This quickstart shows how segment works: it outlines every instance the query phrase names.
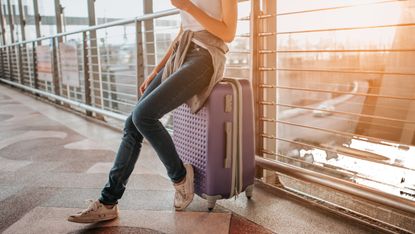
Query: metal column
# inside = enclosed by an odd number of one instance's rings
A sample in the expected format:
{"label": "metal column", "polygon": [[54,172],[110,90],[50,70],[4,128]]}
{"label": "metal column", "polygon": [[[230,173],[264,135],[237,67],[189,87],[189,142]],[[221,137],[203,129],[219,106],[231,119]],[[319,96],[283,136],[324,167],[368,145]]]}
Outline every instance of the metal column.
{"label": "metal column", "polygon": [[[23,67],[23,52],[25,52],[27,48],[25,43],[23,46],[23,44],[21,45],[17,45],[17,49],[18,55],[17,60],[18,64],[19,78],[19,82],[22,83],[23,83],[24,78]],[[25,22],[23,8],[22,0],[18,0],[18,5],[19,17],[21,36],[21,41],[25,41],[26,40],[25,31]]]}
{"label": "metal column", "polygon": [[6,34],[4,23],[3,9],[3,5],[2,4],[4,0],[0,0],[0,27],[1,33],[2,45],[6,45],[6,39],[5,32]]}
{"label": "metal column", "polygon": [[[61,87],[59,69],[59,59],[58,52],[60,44],[63,40],[62,41],[62,37],[55,37],[53,38],[52,39],[52,50],[53,72],[53,85],[54,89],[53,90],[56,95],[61,95]],[[54,0],[55,6],[55,14],[57,34],[62,33],[62,17],[61,19],[62,12],[62,8],[60,4],[60,0]],[[57,100],[55,102],[59,103],[61,102]]]}
{"label": "metal column", "polygon": [[14,21],[12,15],[12,11],[11,7],[10,0],[7,0],[8,17],[9,20],[10,34],[11,43],[14,43],[15,42],[14,37]]}
{"label": "metal column", "polygon": [[143,43],[142,22],[143,21],[137,21],[135,22],[136,34],[136,48],[135,46],[136,52],[136,71],[137,99],[138,100],[141,96],[139,89],[140,85],[144,82],[145,76],[144,66],[144,62],[143,49],[144,51]]}
{"label": "metal column", "polygon": [[[91,105],[91,98],[90,75],[88,61],[88,43],[87,32],[83,32],[82,37],[83,41],[82,42],[83,48],[82,52],[83,64],[84,87],[85,104],[87,105]],[[86,115],[88,116],[92,116],[92,112],[88,110],[86,110]]]}
{"label": "metal column", "polygon": [[[38,3],[37,0],[33,0],[34,12],[35,27],[36,31],[36,38],[40,38],[41,37],[41,33],[40,28],[41,17],[39,13]],[[41,45],[41,41],[39,41],[38,40],[37,45]]]}
{"label": "metal column", "polygon": [[[261,91],[260,86],[262,82],[262,78],[259,69],[259,39],[258,35],[259,31],[260,1],[252,0],[251,3],[251,16],[250,14],[251,26],[251,73],[252,71],[251,78],[253,87],[254,95],[254,102],[255,124],[255,151],[256,155],[263,156],[262,152],[263,146],[263,140],[261,134],[263,131],[263,124],[260,118],[262,115],[262,108],[259,101],[263,99],[262,89]],[[263,171],[262,168],[257,168],[256,173],[256,177],[260,179],[263,175]]]}
{"label": "metal column", "polygon": [[[10,30],[10,43],[14,43],[14,22],[12,17],[10,0],[7,0],[8,17]],[[9,74],[9,78],[11,81],[13,77],[12,60],[12,55],[13,51],[12,47],[8,47],[8,53],[7,51],[8,60]]]}
{"label": "metal column", "polygon": [[[102,87],[102,82],[100,72],[100,63],[99,52],[98,47],[97,34],[96,30],[91,30],[89,33],[89,54],[90,58],[88,66],[89,66],[89,80],[92,91],[91,94],[95,98],[90,102],[94,106],[104,108],[103,96]],[[95,0],[88,0],[88,8],[89,26],[96,26],[95,5]],[[95,112],[95,117],[99,119],[104,120],[103,116]],[[99,86],[98,90],[93,87]]]}
{"label": "metal column", "polygon": [[[6,45],[5,29],[4,25],[3,14],[2,0],[0,0],[0,23],[1,41],[2,39],[1,43],[2,45]],[[5,54],[5,49],[0,49],[0,56],[1,56],[0,60],[1,70],[1,74],[0,74],[2,78],[6,78],[4,76],[4,57],[2,56],[7,56],[6,52]]]}
{"label": "metal column", "polygon": [[[259,54],[261,57],[261,62],[260,67],[277,67],[277,39],[276,32],[277,28],[276,19],[277,21],[276,12],[276,0],[263,0],[263,10],[262,14],[267,16],[262,18],[260,24],[260,32],[269,32],[271,35],[259,38],[261,47],[259,49]],[[276,86],[278,81],[278,73],[276,69],[268,71],[262,71],[261,74],[264,84],[269,85]],[[277,106],[272,106],[268,105],[262,107],[263,112],[261,118],[274,119],[278,118]],[[264,122],[261,134],[264,134],[273,136],[277,136],[277,122]],[[276,102],[277,98],[277,89],[261,89],[263,96],[262,102]],[[278,152],[278,142],[274,140],[264,140],[263,149],[260,149],[269,152]],[[274,175],[275,173],[271,172],[264,176]],[[266,47],[267,53],[260,52]],[[275,156],[266,156],[275,159]]]}
{"label": "metal column", "polygon": [[[144,25],[144,37],[145,43],[144,47],[145,49],[147,54],[145,58],[147,67],[146,67],[145,71],[145,75],[147,75],[151,73],[153,69],[154,68],[148,65],[155,65],[156,63],[156,57],[154,27],[154,19],[150,19],[148,20],[143,21]],[[149,14],[153,13],[153,0],[146,0],[144,1],[143,2],[143,8],[144,14]]]}
{"label": "metal column", "polygon": [[22,0],[18,0],[18,4],[19,16],[21,32],[21,41],[25,41],[26,39],[25,30],[26,22],[24,13],[23,9],[23,5]]}

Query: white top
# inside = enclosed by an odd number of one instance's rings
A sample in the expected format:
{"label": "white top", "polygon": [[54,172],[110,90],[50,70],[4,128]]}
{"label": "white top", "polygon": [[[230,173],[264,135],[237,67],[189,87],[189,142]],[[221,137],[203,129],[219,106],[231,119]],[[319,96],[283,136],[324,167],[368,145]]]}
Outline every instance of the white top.
{"label": "white top", "polygon": [[[217,19],[220,20],[222,19],[222,9],[221,0],[191,0],[191,2],[212,17]],[[205,28],[195,19],[188,13],[182,10],[180,12],[183,30],[200,31],[205,30]]]}

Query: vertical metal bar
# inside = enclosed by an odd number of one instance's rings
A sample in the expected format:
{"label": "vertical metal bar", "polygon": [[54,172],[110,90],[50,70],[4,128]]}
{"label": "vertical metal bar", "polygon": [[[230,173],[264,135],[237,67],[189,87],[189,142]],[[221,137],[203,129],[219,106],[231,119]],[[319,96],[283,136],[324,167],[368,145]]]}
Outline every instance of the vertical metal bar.
{"label": "vertical metal bar", "polygon": [[26,40],[25,29],[26,22],[24,13],[23,8],[22,0],[18,0],[19,19],[20,19],[21,36],[21,40],[24,41]]}
{"label": "vertical metal bar", "polygon": [[[60,3],[60,0],[54,0],[55,8],[55,14],[56,24],[57,34],[62,33],[62,7]],[[57,38],[59,43],[62,42],[62,37],[59,37]]]}
{"label": "vertical metal bar", "polygon": [[[260,23],[261,26],[260,31],[263,32],[274,32],[277,30],[276,13],[276,0],[263,0],[263,13],[267,15],[271,15],[273,16],[266,19],[263,19]],[[272,36],[266,37],[262,40],[260,40],[260,50],[264,49],[272,51],[277,51],[277,40],[276,35]],[[271,53],[262,55],[262,63],[258,65],[265,67],[275,67],[277,64],[277,53]],[[278,71],[269,71],[267,72],[262,72],[263,82],[270,85],[277,85],[278,79]],[[277,123],[273,122],[267,122],[262,124],[263,128],[261,133],[264,133],[268,135],[276,136],[278,135],[277,128]],[[262,101],[270,101],[277,102],[277,89],[273,89],[267,89],[262,91],[264,96]],[[277,118],[277,106],[268,106],[263,108],[263,114],[261,117],[269,118],[273,119]],[[269,141],[263,141],[263,149],[264,149],[270,152],[278,152],[278,144],[276,140]],[[272,172],[268,172],[265,176],[276,175]],[[271,157],[275,160],[275,156],[266,156]]]}
{"label": "vertical metal bar", "polygon": [[[152,19],[144,21],[144,26],[145,46],[144,44],[147,55],[145,57],[147,65],[152,64],[156,64],[155,42],[154,23],[154,19]],[[147,1],[143,1],[143,13],[145,14],[149,14],[153,13],[153,0],[145,0]],[[153,68],[147,66],[145,71],[145,75],[147,75],[151,73],[153,69]]]}
{"label": "vertical metal bar", "polygon": [[0,48],[0,69],[1,67],[0,74],[0,78],[4,78],[4,73],[3,58],[3,52],[4,48]]}
{"label": "vertical metal bar", "polygon": [[[55,37],[57,38],[53,38],[53,64],[54,62],[53,71],[53,78],[54,90],[55,94],[60,95],[61,95],[61,84],[59,81],[60,74],[59,73],[60,69],[59,68],[59,56],[58,56],[60,44],[63,40],[62,37]],[[55,16],[56,28],[57,34],[62,33],[62,7],[60,3],[60,0],[54,0],[55,12]]]}
{"label": "vertical metal bar", "polygon": [[20,84],[23,84],[23,70],[22,61],[23,63],[22,54],[22,46],[25,46],[22,44],[18,44],[20,45],[16,45],[17,59],[16,57],[17,63],[19,76],[18,74],[18,80]]}
{"label": "vertical metal bar", "polygon": [[[24,83],[23,58],[23,53],[26,54],[27,54],[27,48],[26,44],[22,44],[18,46],[19,50],[19,56],[18,60],[19,64],[19,82],[23,84]],[[18,0],[19,19],[20,21],[21,40],[24,41],[26,40],[25,27],[26,23],[23,9],[23,5],[22,0]]]}
{"label": "vertical metal bar", "polygon": [[[3,17],[3,11],[2,0],[0,0],[0,27],[1,39],[1,43],[2,45],[6,45],[5,34],[4,22]],[[5,52],[5,48],[1,48],[0,51],[0,64],[2,69],[1,70],[1,77],[4,78],[4,56],[6,56]]]}
{"label": "vertical metal bar", "polygon": [[[100,107],[104,110],[103,94],[102,81],[101,70],[98,46],[97,35],[96,29],[89,32],[89,47],[90,63],[95,66],[90,66],[91,70],[89,71],[91,75],[90,77],[90,81],[92,84],[94,100],[91,103],[95,106]],[[96,25],[95,8],[95,0],[88,0],[88,10],[89,26],[93,26]],[[95,113],[95,117],[101,120],[105,120],[103,115]],[[97,80],[99,84],[99,89],[98,91],[94,88],[96,84]]]}
{"label": "vertical metal bar", "polygon": [[[85,100],[85,104],[90,105],[91,105],[91,98],[90,81],[88,59],[88,45],[87,32],[83,32],[82,36],[83,42],[82,40],[83,46],[83,52],[82,56],[83,60],[83,66],[84,86],[84,90]],[[92,116],[92,112],[87,110],[86,113],[87,116]]]}
{"label": "vertical metal bar", "polygon": [[[53,38],[52,41],[52,75],[53,91],[55,95],[61,95],[60,89],[59,74],[58,65],[57,46],[58,48],[57,42],[57,38]],[[61,104],[60,101],[56,100],[55,101],[57,104]]]}
{"label": "vertical metal bar", "polygon": [[6,37],[5,33],[6,34],[4,21],[3,10],[3,1],[5,0],[0,0],[0,20],[1,34],[2,44],[5,45],[6,45]]}
{"label": "vertical metal bar", "polygon": [[[62,89],[60,79],[60,62],[59,49],[60,45],[63,41],[63,37],[55,37],[57,38],[53,38],[53,64],[54,62],[53,69],[53,77],[54,91],[56,95],[61,95],[61,91]],[[62,31],[62,7],[60,3],[60,0],[54,0],[55,12],[56,29],[58,34],[63,32]]]}
{"label": "vertical metal bar", "polygon": [[8,16],[9,20],[10,34],[11,43],[14,43],[15,42],[14,37],[14,20],[13,20],[11,7],[10,0],[7,0]]}
{"label": "vertical metal bar", "polygon": [[[40,25],[41,17],[39,13],[38,3],[37,0],[33,0],[34,12],[35,27],[36,31],[36,38],[40,38],[41,36]],[[38,40],[37,45],[41,45],[41,41],[39,41]]]}
{"label": "vertical metal bar", "polygon": [[11,55],[12,51],[11,53],[12,48],[13,47],[9,46],[7,48],[7,56],[8,60],[7,61],[8,65],[8,69],[9,73],[8,78],[11,82],[12,80],[12,73],[13,75],[12,66],[12,62],[11,64],[12,58],[12,53]]}
{"label": "vertical metal bar", "polygon": [[[13,46],[14,51],[13,53],[15,57],[13,61],[14,64],[15,62],[16,68],[16,73],[13,78],[19,83],[21,84],[22,83],[22,79],[21,74],[22,74],[21,69],[21,49],[20,44],[18,45]],[[19,32],[15,26],[17,23],[16,7],[13,3],[11,6],[12,11],[10,14],[12,15],[13,21],[13,28],[16,29],[16,35],[15,41],[18,42],[22,40],[23,39],[19,38]]]}
{"label": "vertical metal bar", "polygon": [[141,96],[141,94],[139,90],[140,85],[144,82],[144,67],[143,44],[142,21],[136,21],[135,23],[136,31],[135,35],[136,35],[136,73],[137,97],[137,101]]}
{"label": "vertical metal bar", "polygon": [[[262,81],[261,74],[259,70],[259,39],[258,35],[259,31],[260,0],[251,0],[251,12],[250,17],[251,23],[251,39],[250,37],[251,45],[251,78],[253,87],[254,95],[254,102],[255,124],[255,151],[256,155],[263,156],[261,149],[263,148],[263,140],[261,134],[263,131],[263,122],[260,121],[260,117],[262,116],[262,110],[260,102],[263,98],[262,88],[261,90],[260,85]],[[263,169],[258,167],[256,169],[256,177],[260,179],[263,175]]]}
{"label": "vertical metal bar", "polygon": [[[8,17],[9,21],[10,35],[10,43],[14,43],[14,23],[12,15],[10,0],[7,0]],[[9,78],[11,81],[13,77],[12,61],[13,47],[7,47],[9,48],[8,53],[9,75],[10,73]]]}
{"label": "vertical metal bar", "polygon": [[36,42],[32,42],[33,49],[32,49],[33,67],[33,78],[34,88],[37,89],[38,89],[38,76],[37,65],[37,61],[36,48],[37,44]]}

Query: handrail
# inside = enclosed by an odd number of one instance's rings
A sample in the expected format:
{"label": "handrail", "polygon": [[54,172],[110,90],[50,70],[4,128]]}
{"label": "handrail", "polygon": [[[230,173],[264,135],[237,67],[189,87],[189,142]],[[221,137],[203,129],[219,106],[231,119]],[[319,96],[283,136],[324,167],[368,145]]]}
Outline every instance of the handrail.
{"label": "handrail", "polygon": [[159,18],[174,15],[179,14],[179,10],[177,9],[170,9],[168,10],[167,10],[151,13],[136,17],[132,18],[114,21],[107,23],[93,26],[82,29],[66,32],[61,33],[57,34],[24,41],[14,43],[2,46],[0,46],[0,50],[1,49],[8,47],[40,41],[69,35],[91,31],[110,27],[114,26],[127,24],[136,22],[137,21],[142,21]]}
{"label": "handrail", "polygon": [[297,167],[281,162],[279,162],[261,157],[256,156],[255,159],[257,165],[265,169],[272,170],[297,179],[317,184],[343,192],[365,199],[372,201],[410,213],[415,214],[415,202],[399,197],[362,185],[350,182],[320,173]]}

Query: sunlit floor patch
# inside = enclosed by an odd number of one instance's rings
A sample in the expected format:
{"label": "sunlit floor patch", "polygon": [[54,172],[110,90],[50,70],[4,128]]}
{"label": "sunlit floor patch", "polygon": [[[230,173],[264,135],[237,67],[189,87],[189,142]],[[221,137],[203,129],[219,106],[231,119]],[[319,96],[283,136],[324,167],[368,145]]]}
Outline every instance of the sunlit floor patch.
{"label": "sunlit floor patch", "polygon": [[64,148],[68,149],[83,150],[107,150],[111,151],[112,149],[111,147],[104,145],[106,144],[99,143],[90,139],[85,139],[80,141],[74,142],[64,145]]}

